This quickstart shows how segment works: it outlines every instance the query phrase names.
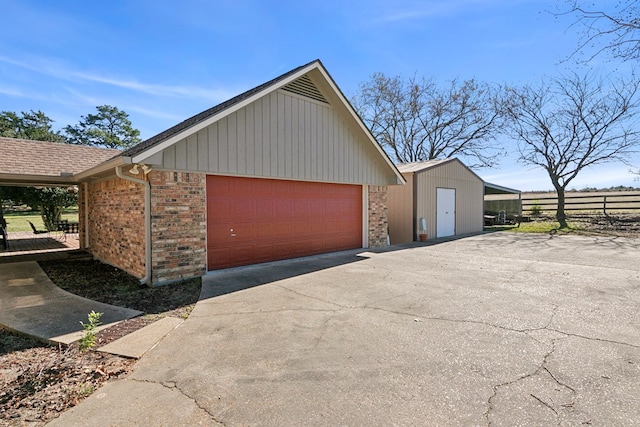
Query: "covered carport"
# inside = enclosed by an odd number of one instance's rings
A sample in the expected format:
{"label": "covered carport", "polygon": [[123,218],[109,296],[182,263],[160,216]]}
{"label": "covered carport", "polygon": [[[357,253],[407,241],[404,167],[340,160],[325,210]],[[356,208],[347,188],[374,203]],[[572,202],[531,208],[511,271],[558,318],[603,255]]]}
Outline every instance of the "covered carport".
{"label": "covered carport", "polygon": [[519,190],[487,182],[484,182],[484,209],[485,225],[504,224],[511,221],[515,222],[522,217],[522,192]]}
{"label": "covered carport", "polygon": [[[37,141],[0,137],[0,152],[2,156],[0,171],[0,187],[14,186],[21,187],[75,187],[80,183],[74,176],[90,167],[99,164],[119,154],[118,150],[43,141]],[[78,227],[73,229],[75,238],[68,238],[64,235],[53,233],[37,233],[12,230],[11,221],[3,225],[7,245],[5,249],[4,241],[0,242],[0,262],[24,260],[27,256],[78,249],[80,245],[78,239],[78,229],[82,229],[86,220],[82,206],[79,206],[79,216]]]}

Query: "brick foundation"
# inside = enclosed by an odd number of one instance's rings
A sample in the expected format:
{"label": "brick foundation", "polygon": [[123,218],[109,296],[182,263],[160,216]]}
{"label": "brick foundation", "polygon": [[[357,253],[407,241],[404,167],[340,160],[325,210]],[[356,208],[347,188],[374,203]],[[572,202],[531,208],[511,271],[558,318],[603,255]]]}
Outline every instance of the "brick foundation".
{"label": "brick foundation", "polygon": [[151,186],[152,245],[153,249],[152,260],[152,280],[154,284],[168,282],[186,278],[200,276],[206,273],[206,175],[195,173],[153,171],[148,175]]}
{"label": "brick foundation", "polygon": [[368,186],[368,211],[369,215],[368,222],[368,234],[369,246],[370,248],[387,246],[388,223],[387,186]]}

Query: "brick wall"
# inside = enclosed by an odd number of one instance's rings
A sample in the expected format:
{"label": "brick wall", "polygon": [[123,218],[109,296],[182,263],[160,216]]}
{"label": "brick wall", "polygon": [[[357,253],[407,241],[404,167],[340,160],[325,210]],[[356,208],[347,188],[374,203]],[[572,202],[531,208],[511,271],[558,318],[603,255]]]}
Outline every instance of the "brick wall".
{"label": "brick wall", "polygon": [[153,249],[152,262],[152,280],[154,284],[168,282],[186,278],[200,276],[206,273],[206,175],[195,173],[152,171],[149,175],[151,187],[152,245]]}
{"label": "brick wall", "polygon": [[368,186],[368,208],[369,216],[368,220],[369,224],[368,235],[369,243],[369,247],[381,247],[387,245],[388,222],[387,191],[387,186]]}
{"label": "brick wall", "polygon": [[[97,259],[120,268],[139,278],[144,277],[146,273],[145,264],[144,185],[114,177],[109,179],[89,184],[89,193],[86,203],[88,211],[89,222],[86,226],[89,233],[89,250]],[[80,188],[81,212],[84,216],[84,189]],[[85,226],[80,233],[81,244],[84,245]]]}

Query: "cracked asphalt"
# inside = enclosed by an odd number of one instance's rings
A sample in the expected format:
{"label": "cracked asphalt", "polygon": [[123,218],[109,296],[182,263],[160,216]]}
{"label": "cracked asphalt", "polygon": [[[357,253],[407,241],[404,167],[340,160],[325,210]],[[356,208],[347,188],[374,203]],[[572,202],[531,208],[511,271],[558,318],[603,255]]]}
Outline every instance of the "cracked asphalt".
{"label": "cracked asphalt", "polygon": [[130,377],[107,385],[50,425],[87,425],[364,426],[380,425],[417,426],[640,426],[640,239],[493,233],[411,247],[392,247],[380,252],[349,252],[218,272],[205,276],[202,297],[190,317],[138,362]]}

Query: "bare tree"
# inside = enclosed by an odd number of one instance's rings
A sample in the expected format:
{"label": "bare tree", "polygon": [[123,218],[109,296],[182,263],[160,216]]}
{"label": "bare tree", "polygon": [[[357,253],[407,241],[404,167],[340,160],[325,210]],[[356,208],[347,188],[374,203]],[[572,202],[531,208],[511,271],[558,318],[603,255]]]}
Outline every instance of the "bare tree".
{"label": "bare tree", "polygon": [[489,167],[495,164],[499,150],[494,142],[504,118],[502,104],[498,97],[499,89],[471,80],[460,82],[456,80],[450,82],[447,87],[439,87],[433,80],[412,78],[388,77],[381,73],[375,73],[368,82],[361,83],[358,94],[352,99],[353,106],[371,130],[374,136],[392,158],[399,162],[404,163],[456,156],[466,158],[472,162],[471,167]]}
{"label": "bare tree", "polygon": [[575,15],[577,19],[573,25],[579,27],[581,36],[580,43],[574,54],[588,50],[595,49],[584,62],[588,62],[602,53],[608,54],[615,58],[625,61],[629,60],[633,61],[640,58],[640,6],[636,0],[621,0],[607,4],[604,9],[597,9],[596,2],[581,0],[564,0],[568,5],[568,9],[560,14]]}
{"label": "bare tree", "polygon": [[628,164],[627,159],[640,148],[640,129],[636,117],[638,113],[638,102],[636,97],[640,84],[637,80],[609,82],[589,76],[573,75],[545,82],[537,87],[526,86],[520,89],[512,89],[513,104],[509,109],[511,119],[509,129],[513,137],[517,139],[521,162],[541,167],[546,170],[557,193],[558,201],[556,216],[561,228],[567,228],[565,211],[565,191],[569,183],[584,169],[597,164],[614,161]]}

